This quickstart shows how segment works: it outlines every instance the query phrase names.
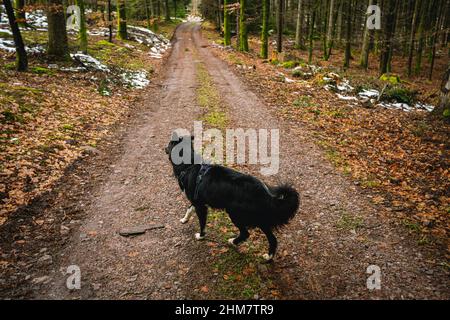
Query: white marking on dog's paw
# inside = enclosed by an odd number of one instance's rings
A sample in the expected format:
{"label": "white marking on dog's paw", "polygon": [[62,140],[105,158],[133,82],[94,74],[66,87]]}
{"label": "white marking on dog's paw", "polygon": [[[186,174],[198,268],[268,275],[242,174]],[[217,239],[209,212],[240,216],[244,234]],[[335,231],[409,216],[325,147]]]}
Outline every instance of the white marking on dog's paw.
{"label": "white marking on dog's paw", "polygon": [[263,259],[265,259],[267,261],[272,261],[273,259],[273,255],[265,254],[263,255]]}
{"label": "white marking on dog's paw", "polygon": [[205,236],[201,236],[200,233],[196,233],[195,235],[195,239],[199,241],[202,240],[206,239],[205,238]]}
{"label": "white marking on dog's paw", "polygon": [[182,218],[181,220],[180,218],[180,222],[183,224],[186,224],[187,223],[189,219]]}
{"label": "white marking on dog's paw", "polygon": [[229,240],[228,238],[228,243],[233,246],[236,246],[236,243],[235,245],[234,240],[237,238],[230,238]]}

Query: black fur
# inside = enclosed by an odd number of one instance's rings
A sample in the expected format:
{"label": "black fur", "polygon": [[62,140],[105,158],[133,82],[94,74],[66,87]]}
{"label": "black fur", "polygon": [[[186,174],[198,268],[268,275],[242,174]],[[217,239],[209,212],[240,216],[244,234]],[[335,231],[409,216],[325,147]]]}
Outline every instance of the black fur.
{"label": "black fur", "polygon": [[[180,187],[186,194],[189,200],[195,208],[200,224],[200,236],[204,238],[208,207],[224,210],[228,213],[233,223],[240,231],[239,235],[233,242],[234,246],[240,244],[249,237],[248,228],[260,228],[265,234],[269,242],[269,258],[274,257],[277,246],[277,240],[272,231],[287,224],[295,215],[299,207],[299,195],[297,191],[288,185],[283,185],[276,187],[269,187],[256,178],[222,166],[212,165],[208,172],[204,176],[199,186],[197,200],[194,195],[197,183],[197,177],[202,165],[196,164],[185,164],[175,165],[171,158],[172,149],[184,139],[192,139],[192,137],[180,137],[175,141],[171,141],[166,149],[173,166],[173,172],[179,183]],[[191,142],[192,152],[192,162],[194,158],[193,147]]]}

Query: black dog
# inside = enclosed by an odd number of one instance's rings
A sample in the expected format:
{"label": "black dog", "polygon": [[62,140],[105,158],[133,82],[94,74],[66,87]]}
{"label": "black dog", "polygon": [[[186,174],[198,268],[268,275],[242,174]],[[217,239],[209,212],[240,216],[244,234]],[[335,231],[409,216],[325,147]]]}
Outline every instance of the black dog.
{"label": "black dog", "polygon": [[[173,167],[174,174],[178,181],[180,188],[184,191],[192,205],[181,222],[186,224],[195,208],[200,224],[200,233],[196,233],[196,240],[204,239],[208,211],[207,207],[224,210],[228,213],[235,226],[239,229],[240,233],[237,238],[229,239],[229,243],[236,246],[248,239],[249,235],[248,229],[259,227],[267,237],[269,244],[269,253],[264,255],[265,259],[269,261],[273,259],[277,248],[277,240],[272,231],[287,224],[295,215],[299,207],[299,195],[297,191],[289,186],[268,187],[264,183],[252,176],[243,174],[222,166],[203,164],[194,164],[193,137],[179,137],[174,135],[166,150]],[[183,141],[183,139],[188,139],[191,147],[191,161],[187,163],[176,164],[172,157],[173,149]],[[176,156],[183,156],[182,148]]]}

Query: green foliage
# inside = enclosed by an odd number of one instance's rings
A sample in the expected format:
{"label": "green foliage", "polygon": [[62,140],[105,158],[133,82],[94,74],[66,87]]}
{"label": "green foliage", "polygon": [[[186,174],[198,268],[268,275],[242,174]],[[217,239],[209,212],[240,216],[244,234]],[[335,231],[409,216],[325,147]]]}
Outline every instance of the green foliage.
{"label": "green foliage", "polygon": [[401,83],[401,80],[399,76],[398,75],[390,74],[383,74],[380,78],[380,80],[391,83],[391,84],[396,85]]}
{"label": "green foliage", "polygon": [[53,75],[55,73],[54,71],[47,68],[38,66],[34,66],[29,69],[32,73],[40,75]]}
{"label": "green foliage", "polygon": [[0,31],[0,38],[6,39],[10,39],[13,38],[12,34],[10,34],[6,32]]}
{"label": "green foliage", "polygon": [[298,61],[294,61],[290,60],[292,61],[287,61],[282,64],[283,68],[287,69],[291,69],[294,68],[299,65],[299,62]]}
{"label": "green foliage", "polygon": [[393,86],[386,89],[383,95],[383,100],[391,101],[395,101],[401,103],[405,103],[410,105],[414,103],[417,93],[418,92],[412,91],[412,90],[400,85],[396,85],[398,86]]}
{"label": "green foliage", "polygon": [[310,96],[302,96],[298,98],[293,102],[293,105],[296,107],[309,107],[314,106],[314,104]]}
{"label": "green foliage", "polygon": [[336,225],[337,228],[343,230],[348,230],[348,231],[352,230],[356,230],[361,227],[363,226],[364,222],[363,218],[349,214],[348,212],[344,212],[341,216]]}

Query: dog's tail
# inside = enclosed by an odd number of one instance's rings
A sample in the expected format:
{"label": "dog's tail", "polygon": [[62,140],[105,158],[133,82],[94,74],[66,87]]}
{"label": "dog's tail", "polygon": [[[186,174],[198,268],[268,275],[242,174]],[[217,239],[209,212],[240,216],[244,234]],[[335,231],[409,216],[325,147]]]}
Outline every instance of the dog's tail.
{"label": "dog's tail", "polygon": [[272,219],[273,227],[277,228],[287,224],[294,217],[297,212],[299,208],[300,202],[300,197],[298,192],[294,188],[289,185],[282,185],[277,187],[271,188],[271,193],[273,193],[271,201],[272,201],[272,213],[271,217]]}

